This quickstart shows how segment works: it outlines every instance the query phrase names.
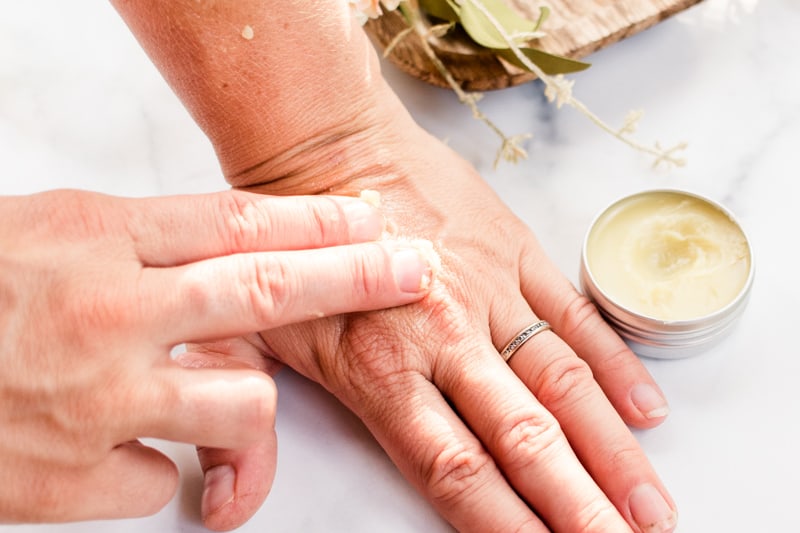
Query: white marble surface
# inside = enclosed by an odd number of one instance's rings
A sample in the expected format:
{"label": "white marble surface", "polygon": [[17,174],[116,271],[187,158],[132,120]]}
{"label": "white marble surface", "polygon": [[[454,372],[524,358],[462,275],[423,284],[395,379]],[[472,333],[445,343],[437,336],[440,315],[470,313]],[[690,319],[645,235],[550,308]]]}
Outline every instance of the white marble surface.
{"label": "white marble surface", "polygon": [[[597,210],[621,195],[652,187],[682,187],[718,200],[735,212],[751,237],[756,254],[757,274],[751,301],[738,330],[718,348],[688,360],[646,362],[670,400],[673,413],[661,428],[636,434],[680,506],[679,532],[736,532],[797,531],[800,466],[800,419],[797,415],[800,356],[797,339],[799,290],[797,281],[800,180],[800,61],[797,57],[800,4],[795,0],[708,0],[653,29],[592,56],[593,68],[577,76],[575,93],[600,115],[617,124],[631,107],[646,110],[638,137],[647,140],[688,141],[688,166],[668,173],[651,171],[650,160],[603,134],[576,112],[546,104],[536,83],[486,96],[482,108],[510,133],[533,132],[529,161],[491,169],[497,140],[445,91],[431,88],[387,67],[387,75],[420,122],[472,161],[515,211],[526,220],[565,273],[576,281],[581,238]],[[113,11],[105,2],[6,2],[0,21],[0,179],[3,195],[63,187],[83,188],[130,196],[209,191],[225,188],[210,147]],[[240,531],[367,532],[449,531],[447,527],[400,476],[356,418],[315,386],[287,372],[279,377],[279,465],[273,491],[260,512]],[[197,512],[201,479],[191,446],[154,443],[174,458],[185,476],[178,495],[159,515],[144,519],[57,526],[4,526],[0,531],[202,531]]]}

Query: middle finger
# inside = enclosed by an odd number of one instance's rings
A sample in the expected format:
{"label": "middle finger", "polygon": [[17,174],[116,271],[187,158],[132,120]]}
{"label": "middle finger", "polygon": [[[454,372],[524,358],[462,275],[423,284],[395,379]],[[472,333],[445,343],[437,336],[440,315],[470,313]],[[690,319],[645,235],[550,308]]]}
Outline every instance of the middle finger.
{"label": "middle finger", "polygon": [[[433,381],[450,399],[459,413],[490,452],[512,486],[537,512],[554,531],[625,531],[629,529],[624,520],[587,472],[573,452],[557,420],[506,366],[493,346],[487,341],[476,356],[450,358]],[[553,336],[552,332],[545,332],[537,336]]]}
{"label": "middle finger", "polygon": [[429,253],[416,244],[387,241],[310,250],[239,255],[212,259],[179,267],[144,270],[146,276],[140,290],[143,300],[152,304],[145,316],[147,329],[161,335],[164,342],[170,345],[188,340],[206,340],[235,336],[338,313],[395,306],[418,300],[427,290],[433,271]]}
{"label": "middle finger", "polygon": [[[547,331],[531,338],[517,350],[507,363],[543,405],[559,422],[567,438],[582,464],[632,527],[648,531],[669,530],[676,520],[673,507],[669,502],[666,491],[635,438],[594,379],[588,364],[577,356],[573,350],[552,331]],[[513,315],[519,320],[533,322],[537,320],[526,303],[522,303]],[[507,336],[512,339],[516,330],[503,328]],[[663,529],[652,529],[653,524],[658,524]]]}

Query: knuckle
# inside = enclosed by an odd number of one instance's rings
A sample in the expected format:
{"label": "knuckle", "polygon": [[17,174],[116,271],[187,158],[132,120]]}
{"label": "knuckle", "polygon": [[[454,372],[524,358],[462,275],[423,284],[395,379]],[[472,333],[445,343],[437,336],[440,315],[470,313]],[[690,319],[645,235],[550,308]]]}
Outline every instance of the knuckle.
{"label": "knuckle", "polygon": [[409,387],[420,377],[420,367],[416,350],[410,348],[406,341],[384,323],[358,317],[350,317],[347,333],[340,338],[337,349],[331,357],[321,361],[321,369],[328,380],[335,384],[337,389],[350,395],[355,395],[368,402],[378,386],[382,391],[382,397],[385,401],[394,395],[406,395]]}
{"label": "knuckle", "polygon": [[402,393],[407,394],[406,383],[421,378],[451,384],[463,369],[461,365],[480,358],[481,348],[472,341],[471,331],[464,325],[468,322],[459,310],[454,310],[442,295],[432,295],[420,311],[425,314],[402,314],[395,310],[388,310],[371,313],[347,315],[336,344],[337,348],[332,357],[322,360],[324,375],[336,377],[340,389],[368,394],[379,386],[385,391],[400,383]]}
{"label": "knuckle", "polygon": [[343,220],[343,214],[331,214],[327,208],[327,204],[322,204],[315,202],[307,203],[307,221],[310,240],[317,245],[322,245],[338,241],[339,227],[338,222]]}
{"label": "knuckle", "polygon": [[563,336],[567,338],[571,337],[574,333],[585,329],[587,324],[592,322],[601,323],[602,319],[596,306],[587,297],[574,291],[573,296],[565,307],[562,316],[561,327]]}
{"label": "knuckle", "polygon": [[[107,210],[103,208],[103,203],[99,202],[99,196],[89,192],[74,190],[60,190],[43,193],[39,196],[38,208],[41,212],[40,220],[44,221],[50,233],[66,239],[80,239],[88,237],[96,237],[110,232],[109,222],[113,220],[105,216]],[[69,206],[68,210],[59,207],[65,205]],[[104,198],[105,202],[114,201],[109,198]]]}
{"label": "knuckle", "polygon": [[499,456],[508,458],[508,467],[513,470],[528,467],[535,461],[541,461],[552,454],[558,452],[566,444],[564,436],[558,421],[554,417],[544,410],[535,411],[526,409],[504,416],[497,428],[497,440],[499,444]]}
{"label": "knuckle", "polygon": [[642,465],[648,462],[642,451],[638,446],[632,445],[626,445],[620,447],[614,451],[611,455],[604,463],[609,472],[616,473],[613,475],[619,475],[623,473],[629,472],[642,467]]}
{"label": "knuckle", "polygon": [[189,268],[179,280],[177,293],[179,301],[188,309],[193,309],[200,315],[205,315],[210,311],[214,304],[214,300],[213,293],[209,286],[209,279],[214,279],[210,274],[209,269],[197,267],[198,268]]}
{"label": "knuckle", "polygon": [[369,299],[379,295],[381,291],[380,275],[382,268],[374,254],[366,253],[358,256],[355,262],[352,270],[355,282],[355,289],[360,298]]}
{"label": "knuckle", "polygon": [[65,338],[81,346],[87,347],[97,343],[97,333],[117,331],[130,323],[136,311],[135,307],[123,305],[115,290],[107,291],[101,291],[82,283],[77,283],[56,277],[50,286],[52,300],[61,302],[60,321],[61,327],[65,329]]}
{"label": "knuckle", "polygon": [[253,376],[247,380],[247,384],[251,389],[251,399],[248,404],[248,409],[245,409],[244,429],[255,439],[262,437],[265,432],[270,430],[274,427],[275,417],[275,407],[277,403],[277,389],[272,381],[263,376]]}
{"label": "knuckle", "polygon": [[299,294],[299,289],[296,285],[295,279],[286,263],[275,256],[263,256],[257,261],[253,261],[250,266],[251,274],[251,281],[247,286],[247,298],[249,307],[253,315],[261,325],[269,325],[284,314],[292,303],[295,294]]}
{"label": "knuckle", "polygon": [[585,361],[572,354],[565,354],[556,357],[542,369],[538,377],[534,390],[537,397],[543,404],[551,410],[556,407],[579,401],[589,390],[588,385],[593,382],[592,370]]}
{"label": "knuckle", "polygon": [[468,493],[477,489],[482,483],[482,479],[487,471],[492,468],[493,462],[487,453],[478,444],[456,443],[452,443],[439,449],[433,456],[423,474],[423,483],[426,492],[433,501],[446,505],[450,504],[461,499]]}
{"label": "knuckle", "polygon": [[[579,295],[572,299],[570,303],[565,309],[563,316],[563,338],[575,338],[581,336],[585,336],[587,331],[594,335],[602,333],[602,328],[606,328],[606,323],[595,305],[583,295]],[[605,350],[602,358],[595,359],[592,364],[594,369],[599,375],[605,373],[613,375],[616,371],[628,368],[635,359],[634,355],[624,342],[619,341],[616,348]]]}
{"label": "knuckle", "polygon": [[608,351],[603,357],[593,361],[593,368],[599,377],[604,374],[609,375],[618,375],[622,376],[630,368],[632,364],[637,362],[636,357],[627,345],[621,342],[618,350]]}
{"label": "knuckle", "polygon": [[601,532],[609,530],[609,524],[614,524],[619,522],[619,513],[605,497],[596,497],[583,505],[574,516],[575,531],[588,532]]}
{"label": "knuckle", "polygon": [[253,249],[259,241],[259,237],[263,235],[270,235],[274,228],[271,219],[249,199],[233,191],[229,194],[224,194],[217,196],[219,212],[223,214],[218,219],[221,225],[220,232],[224,242],[226,242],[231,251],[240,251]]}

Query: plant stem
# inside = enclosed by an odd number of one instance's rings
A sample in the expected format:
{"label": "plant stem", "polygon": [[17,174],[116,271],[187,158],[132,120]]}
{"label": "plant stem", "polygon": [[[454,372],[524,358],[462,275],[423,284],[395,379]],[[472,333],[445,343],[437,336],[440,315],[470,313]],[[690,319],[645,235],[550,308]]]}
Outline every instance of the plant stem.
{"label": "plant stem", "polygon": [[502,144],[495,160],[494,166],[496,167],[500,159],[514,161],[527,158],[527,153],[518,143],[530,137],[530,135],[520,135],[509,137],[478,108],[477,102],[480,98],[480,93],[469,93],[465,91],[436,54],[428,41],[431,29],[423,20],[417,7],[413,6],[409,9],[404,9],[401,2],[401,10],[407,22],[418,38],[423,50],[439,73],[457,96],[460,102],[468,106],[472,112],[473,117],[485,123],[501,140]]}
{"label": "plant stem", "polygon": [[462,4],[468,1],[481,12],[499,33],[515,56],[521,63],[538,77],[557,94],[561,103],[566,103],[581,113],[603,130],[635,149],[655,156],[654,166],[663,162],[681,166],[685,165],[685,160],[675,156],[674,152],[685,148],[687,144],[681,143],[669,149],[662,149],[657,143],[653,146],[647,146],[624,134],[619,130],[613,128],[595,114],[589,110],[587,106],[573,96],[571,90],[556,82],[553,77],[547,74],[523,53],[505,29],[480,0],[455,0]]}

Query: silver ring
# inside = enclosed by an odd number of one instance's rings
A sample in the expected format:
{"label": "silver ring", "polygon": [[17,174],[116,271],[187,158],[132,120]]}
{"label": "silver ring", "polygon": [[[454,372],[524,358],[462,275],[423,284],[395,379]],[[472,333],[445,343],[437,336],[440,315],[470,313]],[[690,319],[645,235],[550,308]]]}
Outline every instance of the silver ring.
{"label": "silver ring", "polygon": [[551,329],[550,325],[547,321],[541,320],[528,326],[519,332],[499,353],[505,362],[508,362],[515,352],[527,341],[539,333]]}

